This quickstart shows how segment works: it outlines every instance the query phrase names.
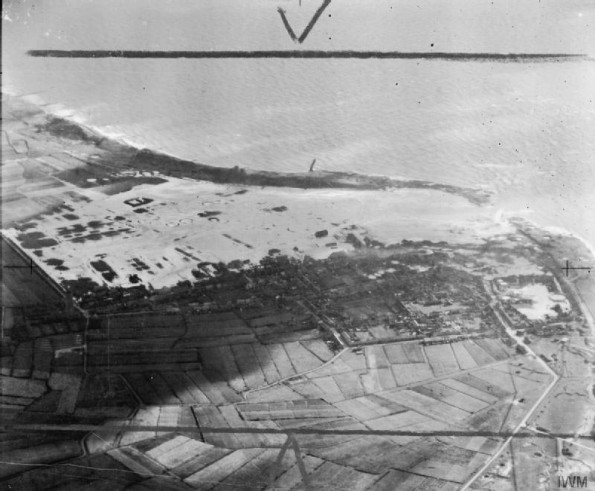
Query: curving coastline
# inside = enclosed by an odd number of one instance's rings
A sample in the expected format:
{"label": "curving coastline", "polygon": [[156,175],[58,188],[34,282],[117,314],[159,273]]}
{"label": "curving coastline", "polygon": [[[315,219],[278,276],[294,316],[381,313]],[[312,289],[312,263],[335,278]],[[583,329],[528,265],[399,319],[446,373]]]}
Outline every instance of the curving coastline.
{"label": "curving coastline", "polygon": [[229,168],[216,166],[183,159],[145,148],[138,149],[129,144],[103,136],[83,125],[57,116],[47,115],[47,121],[37,126],[38,130],[46,132],[54,136],[75,140],[94,145],[109,154],[101,157],[107,161],[112,155],[118,162],[126,161],[124,170],[151,171],[167,176],[207,181],[220,184],[231,184],[255,186],[286,187],[307,189],[312,188],[328,188],[362,190],[382,190],[406,188],[428,189],[454,194],[465,198],[475,205],[484,205],[490,201],[490,194],[487,190],[469,188],[421,180],[405,179],[337,171],[320,171],[293,173],[247,169],[237,166]]}
{"label": "curving coastline", "polygon": [[213,166],[180,159],[146,149],[142,149],[137,152],[131,162],[132,166],[139,169],[158,171],[163,174],[178,177],[185,177],[217,183],[235,184],[255,186],[289,187],[298,188],[333,188],[369,190],[375,190],[405,188],[429,189],[460,195],[476,205],[482,205],[488,203],[490,194],[485,191],[419,180],[408,180],[346,172],[328,171],[317,171],[305,173],[286,173],[246,169],[238,167],[226,168]]}

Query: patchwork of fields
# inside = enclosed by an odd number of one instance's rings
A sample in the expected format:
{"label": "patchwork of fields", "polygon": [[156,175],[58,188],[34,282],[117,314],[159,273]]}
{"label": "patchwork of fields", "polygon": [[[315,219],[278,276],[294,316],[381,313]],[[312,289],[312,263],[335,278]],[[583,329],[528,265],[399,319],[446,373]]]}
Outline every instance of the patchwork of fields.
{"label": "patchwork of fields", "polygon": [[[0,443],[6,447],[5,459],[30,466],[60,462],[50,472],[41,466],[23,473],[20,465],[3,466],[3,482],[16,488],[81,486],[91,479],[144,489],[247,489],[302,488],[302,476],[291,448],[278,466],[275,462],[288,432],[306,430],[310,433],[295,433],[313,489],[458,489],[502,444],[497,432],[513,430],[552,379],[535,359],[518,356],[497,338],[477,338],[440,344],[411,341],[371,345],[334,354],[311,326],[302,322],[299,311],[290,314],[270,308],[253,317],[237,312],[202,314],[188,312],[120,314],[85,320],[27,324],[22,340],[2,358],[3,406],[11,408],[10,416],[26,422],[59,421],[66,416],[97,423],[101,428],[77,439],[60,435],[26,435],[16,442],[8,433]],[[407,431],[408,435],[380,434],[357,435],[348,430]],[[434,432],[462,431],[472,432],[466,436],[443,436]],[[229,429],[229,432],[209,432],[209,428]],[[474,436],[473,431],[494,433]],[[248,432],[269,429],[272,433]]]}
{"label": "patchwork of fields", "polygon": [[[432,344],[410,341],[371,345],[334,354],[299,308],[289,312],[270,305],[254,314],[242,310],[215,313],[157,312],[109,315],[88,320],[57,317],[55,322],[28,322],[12,348],[3,350],[1,372],[3,414],[25,422],[60,421],[66,416],[96,423],[103,429],[85,435],[25,435],[17,441],[4,434],[5,458],[20,465],[56,464],[51,473],[41,467],[23,473],[19,465],[4,466],[1,478],[14,488],[71,487],[97,479],[141,489],[238,489],[250,482],[250,489],[302,488],[302,478],[294,453],[290,450],[278,466],[275,461],[289,431],[309,430],[295,435],[314,489],[457,489],[493,455],[503,442],[498,432],[514,430],[552,380],[537,361],[528,356],[519,356],[499,339],[485,337]],[[406,431],[410,434],[353,434],[348,431]],[[554,404],[536,415],[545,421],[549,411],[560,411]],[[450,436],[434,432],[467,431],[467,436]],[[229,429],[229,432],[208,432],[209,428]],[[255,433],[248,430],[269,430],[273,433]]]}
{"label": "patchwork of fields", "polygon": [[[195,432],[162,433],[153,431],[101,431],[87,439],[86,445],[91,454],[106,450],[112,459],[138,473],[167,473],[198,489],[234,489],[243,482],[255,482],[260,489],[300,488],[301,477],[293,452],[288,452],[279,467],[275,465],[278,449],[286,439],[285,434],[209,433],[208,428],[255,428],[275,430],[308,429],[314,433],[294,435],[305,457],[305,464],[315,489],[347,489],[381,489],[395,489],[396,482],[426,489],[456,489],[496,451],[502,440],[496,433],[514,428],[543,389],[551,380],[536,361],[514,357],[510,349],[497,339],[478,339],[449,344],[425,346],[416,342],[368,346],[360,354],[348,350],[318,369],[294,376],[264,388],[241,393],[233,383],[221,392],[221,386],[212,391],[225,396],[209,399],[209,382],[201,372],[186,372],[183,376],[196,379],[195,389],[177,372],[148,375],[123,374],[131,386],[143,393],[148,385],[169,394],[170,402],[143,406],[125,425],[195,427]],[[226,356],[238,362],[246,352],[254,353],[261,368],[272,357],[277,368],[278,351],[257,351],[251,343],[229,347]],[[316,430],[402,430],[420,433],[412,435],[392,435],[316,434]],[[439,436],[430,433],[451,430],[493,432],[494,436]],[[235,381],[243,380],[243,389],[250,387],[251,378],[239,377],[239,369]],[[297,352],[294,344],[276,347],[290,353]],[[274,468],[278,475],[272,486],[267,479]],[[261,369],[258,382],[272,382]],[[219,351],[210,353],[222,363]],[[185,392],[176,392],[176,387],[184,387]],[[300,368],[311,369],[307,363]]]}

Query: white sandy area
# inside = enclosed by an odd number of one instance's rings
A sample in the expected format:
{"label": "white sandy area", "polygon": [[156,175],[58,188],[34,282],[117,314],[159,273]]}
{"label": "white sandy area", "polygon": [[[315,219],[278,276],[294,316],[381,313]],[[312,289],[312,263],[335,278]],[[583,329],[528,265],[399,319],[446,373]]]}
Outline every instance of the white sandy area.
{"label": "white sandy area", "polygon": [[[403,239],[445,241],[452,243],[480,242],[484,237],[510,232],[506,224],[495,222],[490,207],[478,207],[457,196],[437,191],[409,189],[388,191],[310,190],[230,186],[180,179],[168,178],[168,182],[157,185],[143,185],[121,194],[107,196],[95,189],[77,190],[91,199],[90,203],[70,203],[79,219],[72,221],[57,215],[44,217],[37,222],[37,230],[58,241],[59,245],[43,249],[43,259],[61,258],[68,270],[61,272],[41,263],[53,277],[69,279],[85,276],[105,282],[89,263],[101,257],[120,275],[113,284],[129,284],[128,275],[134,273],[155,287],[171,285],[182,279],[194,279],[190,271],[200,262],[228,262],[238,258],[257,262],[272,249],[300,258],[307,256],[323,258],[338,250],[350,250],[351,246],[344,241],[349,232],[361,238],[367,236],[387,244],[399,242]],[[92,220],[100,220],[107,225],[97,231],[129,229],[115,236],[78,244],[58,235],[57,228],[85,224]],[[137,213],[123,201],[139,197],[153,199],[151,203],[137,208],[147,208],[147,213]],[[141,259],[150,269],[139,272],[130,265],[133,258]],[[207,212],[221,212],[210,219],[198,215]],[[316,238],[314,233],[326,229],[329,236]],[[272,211],[273,207],[287,207],[286,211]],[[115,216],[125,217],[123,221],[114,221]],[[17,231],[10,230],[8,235],[17,236]]]}
{"label": "white sandy area", "polygon": [[544,320],[547,314],[553,317],[558,315],[553,309],[555,305],[559,305],[562,310],[566,312],[570,311],[570,305],[568,301],[563,295],[551,294],[545,285],[541,284],[534,284],[525,286],[519,289],[510,290],[508,293],[521,298],[526,299],[531,301],[532,305],[527,307],[515,307],[518,311],[522,313],[530,320]]}

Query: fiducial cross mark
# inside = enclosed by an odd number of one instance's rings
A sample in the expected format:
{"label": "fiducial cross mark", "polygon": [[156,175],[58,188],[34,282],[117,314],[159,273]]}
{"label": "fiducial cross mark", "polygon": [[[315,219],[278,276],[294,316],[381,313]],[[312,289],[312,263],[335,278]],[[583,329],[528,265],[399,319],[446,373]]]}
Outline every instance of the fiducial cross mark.
{"label": "fiducial cross mark", "polygon": [[590,274],[590,270],[594,268],[592,266],[588,266],[576,267],[571,266],[569,260],[566,260],[566,265],[560,269],[566,272],[566,273],[567,278],[569,274],[569,271],[574,270],[587,270]]}
{"label": "fiducial cross mark", "polygon": [[33,270],[39,268],[33,261],[34,260],[30,259],[30,264],[26,266],[24,265],[2,265],[3,270],[4,269],[30,269],[31,274],[33,274]]}

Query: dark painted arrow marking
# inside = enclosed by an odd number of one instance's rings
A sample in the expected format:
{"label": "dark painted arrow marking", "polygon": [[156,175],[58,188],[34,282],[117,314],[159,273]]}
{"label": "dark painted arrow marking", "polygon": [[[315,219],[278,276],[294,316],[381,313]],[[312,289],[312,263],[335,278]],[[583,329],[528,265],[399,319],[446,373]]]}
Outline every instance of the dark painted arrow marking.
{"label": "dark painted arrow marking", "polygon": [[319,7],[310,21],[302,33],[298,38],[292,28],[287,19],[284,8],[278,7],[278,11],[282,19],[284,25],[289,35],[293,41],[301,44],[305,40],[316,23],[326,8],[331,2],[331,0],[324,0],[323,4]]}

